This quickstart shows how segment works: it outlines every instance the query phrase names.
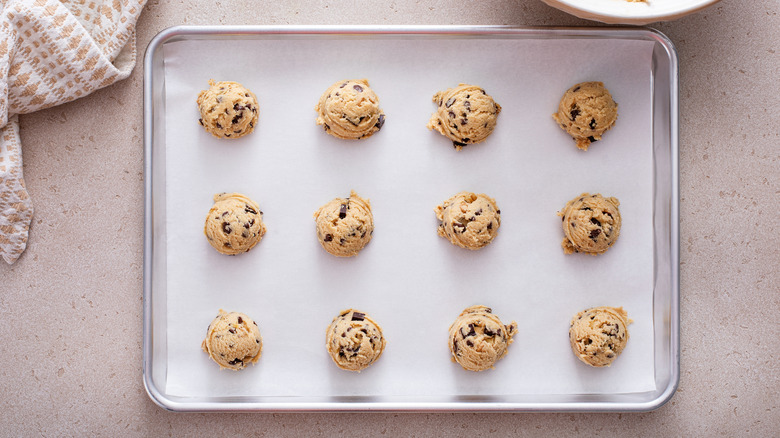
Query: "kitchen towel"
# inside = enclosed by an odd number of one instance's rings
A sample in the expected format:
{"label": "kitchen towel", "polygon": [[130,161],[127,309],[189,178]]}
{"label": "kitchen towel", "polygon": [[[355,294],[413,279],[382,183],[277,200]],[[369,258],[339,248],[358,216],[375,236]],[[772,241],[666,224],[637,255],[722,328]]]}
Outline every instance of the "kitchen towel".
{"label": "kitchen towel", "polygon": [[135,24],[147,0],[6,0],[3,5],[0,15],[0,255],[9,264],[14,263],[26,248],[33,207],[25,186],[22,169],[22,153],[17,116],[71,101],[126,78],[131,72],[136,60]]}

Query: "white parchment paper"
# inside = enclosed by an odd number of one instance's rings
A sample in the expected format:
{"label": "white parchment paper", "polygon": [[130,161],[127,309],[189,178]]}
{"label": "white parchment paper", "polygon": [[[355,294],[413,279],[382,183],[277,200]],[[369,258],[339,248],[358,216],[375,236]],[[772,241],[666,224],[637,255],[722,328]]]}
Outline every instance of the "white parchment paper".
{"label": "white parchment paper", "polygon": [[[264,40],[185,41],[165,44],[167,240],[167,394],[182,396],[460,395],[627,393],[654,390],[652,303],[653,248],[652,233],[651,42],[594,39],[546,40],[499,38],[276,37]],[[462,82],[480,85],[503,106],[495,133],[485,142],[455,152],[450,141],[426,128],[435,92]],[[518,321],[519,335],[495,369],[480,373],[467,372],[451,362],[447,344],[447,328],[466,306],[486,304],[505,322]],[[359,142],[334,139],[315,124],[315,103],[329,84],[346,78],[368,78],[387,116],[382,131]],[[583,191],[619,197],[623,225],[618,243],[603,256],[564,255],[560,246],[563,235],[557,211]],[[576,82],[603,80],[620,106],[617,125],[586,152],[581,152],[551,118],[564,91]],[[571,317],[582,309],[600,305],[623,306],[633,320],[627,348],[611,368],[595,369],[580,363],[571,352],[567,336]],[[203,235],[203,224],[215,192],[241,192],[259,202],[269,231],[262,242],[250,252],[233,258],[213,251]],[[372,242],[356,257],[342,260],[325,253],[316,240],[313,212],[328,200],[349,195],[350,188],[371,200],[376,226]],[[495,241],[480,251],[466,251],[437,236],[434,206],[463,189],[494,196],[502,212],[502,225]],[[239,81],[257,94],[261,113],[254,133],[239,140],[218,140],[200,128],[195,100],[209,79]],[[342,371],[331,362],[325,348],[325,328],[340,310],[352,307],[365,311],[381,325],[389,342],[382,359],[360,374]],[[242,311],[257,320],[265,343],[260,363],[240,372],[222,371],[199,349],[208,325],[219,309]]]}

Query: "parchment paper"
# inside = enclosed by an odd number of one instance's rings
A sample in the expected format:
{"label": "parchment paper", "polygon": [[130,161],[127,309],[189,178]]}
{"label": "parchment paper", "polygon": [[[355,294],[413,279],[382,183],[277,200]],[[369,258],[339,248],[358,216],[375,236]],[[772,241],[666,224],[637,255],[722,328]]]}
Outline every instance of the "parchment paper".
{"label": "parchment paper", "polygon": [[[652,303],[653,263],[651,119],[651,42],[585,39],[314,37],[257,40],[187,41],[165,44],[167,190],[167,394],[185,396],[461,395],[627,393],[654,390]],[[425,127],[434,107],[432,94],[462,82],[480,85],[503,106],[495,133],[485,142],[455,152],[449,140]],[[476,304],[489,305],[504,322],[518,321],[519,335],[495,369],[479,373],[468,372],[449,360],[447,328],[465,307]],[[349,78],[368,78],[387,116],[383,130],[372,137],[358,142],[334,139],[315,124],[315,105],[321,93],[334,82]],[[560,246],[563,235],[557,211],[583,191],[619,197],[623,225],[618,243],[603,256],[564,255]],[[551,117],[564,91],[576,82],[603,80],[620,106],[617,125],[586,152],[579,151]],[[627,348],[610,368],[594,369],[579,362],[569,349],[568,322],[579,310],[600,305],[623,306],[633,320]],[[209,246],[203,234],[204,219],[216,192],[242,192],[260,203],[269,232],[250,253],[232,257],[219,254]],[[347,196],[352,188],[371,201],[376,227],[372,241],[356,258],[340,259],[325,253],[316,240],[313,212],[330,198]],[[466,251],[437,236],[434,206],[463,189],[493,196],[502,212],[502,225],[494,242],[480,251]],[[258,95],[261,114],[254,133],[239,140],[218,140],[200,128],[195,100],[209,79],[239,81]],[[334,315],[350,306],[366,312],[383,327],[388,343],[382,359],[360,374],[342,371],[332,363],[325,349],[325,330]],[[199,349],[208,325],[219,309],[242,311],[257,320],[265,343],[260,363],[240,372],[221,370]]]}

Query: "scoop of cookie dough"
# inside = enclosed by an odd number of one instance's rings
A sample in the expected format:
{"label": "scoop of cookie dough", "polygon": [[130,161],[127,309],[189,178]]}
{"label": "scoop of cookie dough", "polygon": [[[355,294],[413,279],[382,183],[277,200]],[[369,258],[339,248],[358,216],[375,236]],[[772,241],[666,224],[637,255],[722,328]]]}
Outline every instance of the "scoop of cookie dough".
{"label": "scoop of cookie dough", "polygon": [[339,368],[350,371],[361,371],[376,361],[381,355],[386,345],[386,341],[382,334],[381,328],[369,317],[365,313],[352,309],[341,311],[333,320],[327,330],[326,345],[328,353]]}
{"label": "scoop of cookie dough", "polygon": [[219,138],[229,138],[233,139],[242,137],[252,132],[258,120],[258,105],[256,95],[237,82],[223,81],[217,82],[209,80],[209,89],[201,91],[198,96],[197,101],[201,116],[199,121],[206,131]]}
{"label": "scoop of cookie dough", "polygon": [[492,313],[492,309],[482,305],[475,305],[465,309],[449,328],[449,347],[454,360],[465,369],[471,371],[481,371],[495,367],[495,363],[507,354],[507,348],[512,342],[517,330],[517,325],[514,321],[508,325],[504,325],[499,318]]}
{"label": "scoop of cookie dough", "polygon": [[207,330],[207,334],[201,346],[204,352],[222,368],[237,370],[245,368],[248,363],[257,363],[261,355],[262,347],[262,339],[257,324],[245,314],[237,312],[226,312],[220,308],[218,315],[210,324]]}
{"label": "scoop of cookie dough", "polygon": [[452,243],[465,249],[476,250],[488,245],[496,237],[500,222],[500,211],[496,205],[495,200],[484,194],[476,194],[469,192],[460,192],[447,200],[435,208],[436,217],[439,221],[438,234],[442,237],[446,238]]}
{"label": "scoop of cookie dough", "polygon": [[437,131],[452,140],[454,147],[458,150],[467,145],[482,142],[492,133],[496,125],[497,116],[501,110],[501,106],[481,88],[474,85],[461,84],[457,87],[438,92],[433,97],[433,102],[437,104],[437,110],[431,117],[427,125],[429,129]]}
{"label": "scoop of cookie dough", "polygon": [[586,151],[591,143],[601,139],[604,132],[612,128],[617,118],[617,112],[618,106],[602,82],[584,82],[575,85],[566,91],[559,104],[558,110],[553,116],[563,130],[573,137],[578,148]]}
{"label": "scoop of cookie dough", "polygon": [[620,202],[614,197],[605,198],[600,194],[583,193],[567,203],[563,210],[557,213],[562,219],[562,224],[565,235],[562,245],[565,254],[569,254],[581,252],[596,255],[606,252],[616,241],[620,233],[621,217],[618,208]]}
{"label": "scoop of cookie dough", "polygon": [[221,253],[231,255],[247,252],[259,243],[266,231],[262,218],[263,214],[257,203],[244,195],[237,193],[222,193],[214,196],[214,204],[209,211],[205,223],[204,232],[211,246]]}
{"label": "scoop of cookie dough", "polygon": [[623,308],[605,307],[597,307],[581,311],[573,317],[570,326],[569,334],[572,351],[582,362],[595,367],[609,366],[624,349],[629,337],[627,327],[631,322]]}
{"label": "scoop of cookie dough", "polygon": [[374,228],[373,218],[369,200],[361,197],[352,190],[349,198],[335,198],[318,209],[314,215],[318,239],[323,248],[332,255],[340,257],[349,257],[357,255],[371,240]]}
{"label": "scoop of cookie dough", "polygon": [[331,85],[323,94],[315,107],[318,115],[316,121],[317,125],[323,125],[327,133],[335,137],[343,139],[360,139],[368,137],[379,131],[383,126],[385,119],[385,115],[379,107],[379,100],[376,94],[369,86],[368,79],[344,80]]}

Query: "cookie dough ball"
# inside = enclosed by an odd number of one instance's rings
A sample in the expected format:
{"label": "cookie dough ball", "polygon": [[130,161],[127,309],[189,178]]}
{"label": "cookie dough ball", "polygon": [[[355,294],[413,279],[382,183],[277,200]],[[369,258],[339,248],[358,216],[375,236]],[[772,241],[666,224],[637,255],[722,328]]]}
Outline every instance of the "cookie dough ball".
{"label": "cookie dough ball", "polygon": [[581,252],[596,255],[606,252],[616,241],[620,233],[621,217],[618,208],[620,202],[614,197],[605,198],[600,194],[584,193],[567,203],[563,210],[557,213],[562,219],[562,224],[565,235],[562,245],[565,254],[577,253]]}
{"label": "cookie dough ball", "polygon": [[436,217],[439,221],[438,234],[442,237],[446,238],[453,244],[465,249],[476,250],[488,245],[496,237],[500,222],[500,211],[497,206],[494,199],[484,194],[476,194],[469,192],[460,192],[447,200],[435,208]]}
{"label": "cookie dough ball", "polygon": [[461,84],[457,87],[438,92],[433,97],[433,102],[437,104],[437,110],[431,117],[427,125],[429,129],[436,130],[453,141],[454,147],[458,150],[467,145],[482,142],[492,133],[496,125],[497,116],[501,110],[501,106],[481,88],[474,85]]}
{"label": "cookie dough ball", "polygon": [[259,243],[266,231],[262,218],[263,214],[256,203],[244,195],[237,193],[222,193],[214,196],[214,204],[208,213],[205,223],[204,232],[211,246],[221,253],[231,255],[247,252]]}
{"label": "cookie dough ball", "polygon": [[339,257],[351,257],[357,255],[371,240],[374,228],[373,217],[368,199],[362,198],[352,190],[349,198],[337,198],[330,201],[318,209],[314,215],[318,239],[323,248],[332,255]]}
{"label": "cookie dough ball", "polygon": [[604,132],[612,128],[617,118],[617,112],[618,106],[602,82],[584,82],[575,85],[566,91],[559,104],[558,110],[553,116],[563,130],[573,137],[578,148],[586,151],[591,143],[601,139]]}
{"label": "cookie dough ball", "polygon": [[465,369],[471,371],[481,371],[494,368],[495,363],[507,354],[507,348],[512,342],[517,330],[517,325],[514,321],[508,325],[504,325],[499,318],[492,313],[492,309],[482,305],[476,305],[465,309],[449,328],[449,347],[454,360]]}
{"label": "cookie dough ball", "polygon": [[220,308],[218,316],[209,324],[206,337],[202,343],[202,350],[222,368],[240,370],[246,367],[248,363],[256,364],[261,356],[262,346],[262,339],[257,324],[245,314],[237,312],[226,312]]}
{"label": "cookie dough ball", "polygon": [[242,137],[252,132],[258,120],[258,105],[256,95],[236,82],[223,81],[217,82],[209,80],[210,88],[199,93],[197,103],[201,116],[199,121],[206,131],[219,138],[229,138],[233,139]]}
{"label": "cookie dough ball", "polygon": [[575,315],[571,321],[569,333],[571,347],[573,352],[582,362],[595,367],[609,366],[625,348],[629,336],[627,327],[632,321],[628,319],[627,314],[622,308],[606,307],[597,307],[582,311]]}
{"label": "cookie dough ball", "polygon": [[339,368],[350,371],[361,371],[379,359],[386,345],[386,341],[382,334],[381,328],[369,317],[363,312],[352,309],[341,311],[333,320],[327,329],[326,348],[332,359]]}
{"label": "cookie dough ball", "polygon": [[360,139],[368,137],[379,131],[383,126],[385,119],[385,115],[379,107],[379,100],[376,94],[369,86],[367,79],[339,81],[328,88],[322,95],[315,108],[318,115],[316,121],[317,125],[323,125],[327,133],[335,137],[343,139]]}

